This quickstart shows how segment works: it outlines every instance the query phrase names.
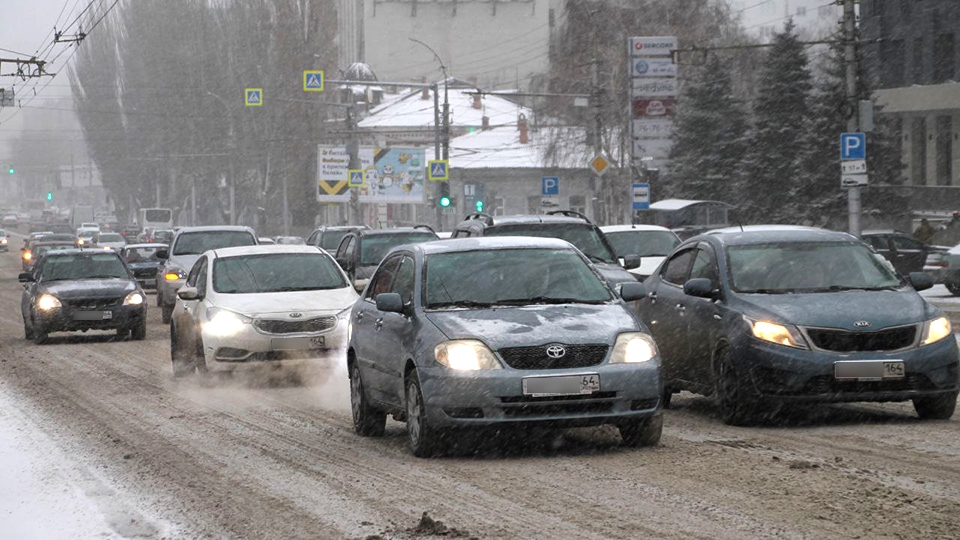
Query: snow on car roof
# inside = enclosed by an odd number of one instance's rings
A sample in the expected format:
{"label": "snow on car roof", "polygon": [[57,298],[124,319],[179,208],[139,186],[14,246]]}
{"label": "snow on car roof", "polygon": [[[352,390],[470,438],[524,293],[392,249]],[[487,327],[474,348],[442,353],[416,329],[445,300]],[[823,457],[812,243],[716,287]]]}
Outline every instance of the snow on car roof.
{"label": "snow on car roof", "polygon": [[636,224],[638,225],[617,225],[600,227],[601,231],[605,233],[611,233],[624,232],[639,231],[648,232],[650,231],[671,232],[669,228],[653,225]]}
{"label": "snow on car roof", "polygon": [[665,199],[660,201],[655,202],[650,205],[650,210],[670,211],[679,210],[692,205],[704,203],[713,204],[717,204],[731,206],[727,204],[719,201],[701,200],[675,199]]}
{"label": "snow on car roof", "polygon": [[441,240],[416,245],[426,254],[481,250],[542,248],[543,249],[564,249],[574,247],[569,243],[563,240],[551,238],[495,236],[497,237],[481,237]]}
{"label": "snow on car roof", "polygon": [[219,258],[227,257],[270,254],[297,253],[304,253],[315,254],[322,253],[316,247],[304,245],[274,244],[276,245],[265,245],[234,247],[218,249],[214,251],[215,256]]}
{"label": "snow on car roof", "polygon": [[732,245],[744,245],[783,242],[829,242],[833,241],[842,242],[861,241],[848,233],[808,227],[791,227],[761,226],[750,231],[745,227],[743,231],[738,227],[713,232],[689,239],[684,243],[689,244],[697,240],[702,240],[708,238],[715,238],[725,244]]}
{"label": "snow on car roof", "polygon": [[707,231],[705,234],[721,234],[734,233],[757,232],[795,231],[819,231],[824,230],[819,228],[795,225],[748,225],[744,226],[734,226]]}
{"label": "snow on car roof", "polygon": [[[252,232],[251,228],[244,226],[221,225],[219,226],[199,226],[183,227],[176,231],[179,234],[191,232],[205,232],[228,231]],[[168,229],[156,229],[159,230],[170,230]]]}

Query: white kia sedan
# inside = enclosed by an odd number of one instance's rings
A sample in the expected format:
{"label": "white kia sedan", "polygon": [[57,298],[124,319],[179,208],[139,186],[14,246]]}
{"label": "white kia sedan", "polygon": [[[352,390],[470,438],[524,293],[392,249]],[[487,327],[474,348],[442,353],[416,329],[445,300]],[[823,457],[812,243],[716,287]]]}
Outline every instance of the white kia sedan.
{"label": "white kia sedan", "polygon": [[263,245],[209,250],[199,258],[187,275],[185,286],[179,289],[171,321],[171,353],[174,377],[183,377],[195,371],[228,370],[254,365],[304,363],[338,359],[345,354],[349,311],[358,297],[347,277],[331,256],[315,247],[295,245]]}

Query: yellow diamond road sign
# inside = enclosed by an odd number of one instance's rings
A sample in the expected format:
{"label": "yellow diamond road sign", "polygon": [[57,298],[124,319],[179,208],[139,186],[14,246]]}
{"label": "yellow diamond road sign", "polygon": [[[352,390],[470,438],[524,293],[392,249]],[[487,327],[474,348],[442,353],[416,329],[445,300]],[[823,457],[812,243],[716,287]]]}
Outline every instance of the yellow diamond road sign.
{"label": "yellow diamond road sign", "polygon": [[589,162],[589,166],[593,172],[594,172],[599,176],[603,176],[610,166],[611,165],[609,160],[600,153]]}

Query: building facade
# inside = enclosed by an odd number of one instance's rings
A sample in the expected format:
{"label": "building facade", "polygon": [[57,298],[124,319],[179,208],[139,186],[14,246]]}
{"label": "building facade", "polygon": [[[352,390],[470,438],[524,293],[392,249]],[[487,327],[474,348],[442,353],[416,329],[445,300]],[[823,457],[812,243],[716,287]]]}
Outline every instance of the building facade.
{"label": "building facade", "polygon": [[767,42],[777,33],[782,31],[785,23],[789,20],[793,21],[802,37],[807,38],[819,38],[829,35],[838,29],[838,22],[842,15],[842,9],[837,4],[829,4],[821,0],[730,0],[728,3],[733,14],[739,17],[747,33]]}
{"label": "building facade", "polygon": [[[960,82],[960,51],[956,42],[960,35],[960,2],[952,0],[862,0],[860,10],[862,37],[862,54],[868,74],[878,85],[876,97],[883,114],[894,115],[900,128],[906,184],[915,188],[960,188]],[[916,190],[912,198],[923,208],[940,205],[949,206],[935,210],[960,210],[960,189]]]}

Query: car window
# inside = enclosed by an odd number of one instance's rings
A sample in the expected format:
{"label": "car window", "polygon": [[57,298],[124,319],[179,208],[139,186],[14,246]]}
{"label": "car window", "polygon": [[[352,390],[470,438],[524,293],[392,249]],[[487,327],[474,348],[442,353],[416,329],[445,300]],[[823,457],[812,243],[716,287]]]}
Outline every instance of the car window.
{"label": "car window", "polygon": [[464,238],[469,237],[471,236],[469,231],[467,230],[458,230],[453,232],[453,233],[450,238]]}
{"label": "car window", "polygon": [[315,231],[309,236],[307,240],[307,244],[310,245],[314,246],[316,245],[316,241],[319,234],[319,231]]}
{"label": "car window", "polygon": [[202,258],[200,262],[200,267],[196,277],[196,287],[198,292],[198,296],[202,296],[205,295],[207,287],[207,275],[208,261],[206,258]]}
{"label": "car window", "polygon": [[371,284],[368,289],[366,298],[374,301],[377,295],[383,293],[390,292],[393,280],[401,260],[403,256],[398,255],[386,260],[375,275]]}
{"label": "car window", "polygon": [[341,260],[351,261],[354,259],[356,242],[354,237],[352,235],[343,239],[337,254],[337,259],[343,259]]}
{"label": "car window", "polygon": [[694,250],[690,249],[679,253],[673,256],[666,264],[661,273],[662,279],[667,282],[677,285],[683,285],[687,278],[689,268],[694,255]]}
{"label": "car window", "polygon": [[338,289],[348,286],[335,262],[327,255],[317,251],[312,253],[276,253],[223,257],[218,257],[213,264],[213,284],[215,292],[229,294],[276,293]]}
{"label": "car window", "polygon": [[251,246],[256,245],[256,240],[253,235],[245,231],[199,231],[184,233],[178,236],[173,251],[172,255],[199,255],[209,250],[220,249],[230,247]]}
{"label": "car window", "polygon": [[584,223],[523,223],[491,227],[486,230],[485,236],[523,236],[562,239],[572,244],[594,262],[616,263],[616,257],[599,230],[592,225]]}
{"label": "car window", "polygon": [[888,243],[886,236],[872,236],[867,238],[867,242],[875,249],[879,251],[880,250],[886,251],[890,249]]}
{"label": "car window", "polygon": [[901,236],[893,236],[893,246],[899,251],[920,251],[924,249],[924,244],[912,238]]}
{"label": "car window", "polygon": [[389,291],[400,295],[404,305],[412,301],[415,287],[415,263],[414,259],[408,256],[404,256],[399,268],[396,273],[391,287]]}
{"label": "car window", "polygon": [[378,265],[389,252],[395,247],[408,244],[412,244],[437,240],[437,236],[433,233],[427,232],[412,232],[408,233],[399,233],[365,236],[360,246],[360,266],[369,266]]}
{"label": "car window", "polygon": [[624,257],[632,255],[643,257],[664,257],[680,244],[680,239],[671,231],[651,231],[631,230],[614,232],[605,234],[618,257]]}
{"label": "car window", "polygon": [[321,246],[324,250],[331,251],[336,250],[344,238],[350,231],[343,230],[345,231],[327,231],[323,232],[320,240]]}
{"label": "car window", "polygon": [[205,258],[202,258],[196,262],[192,268],[189,273],[186,281],[186,285],[191,287],[195,287],[202,263]]}
{"label": "car window", "polygon": [[708,249],[700,248],[697,252],[696,258],[694,259],[692,268],[690,274],[689,279],[703,278],[708,279],[716,286],[719,282],[716,264],[712,254]]}

